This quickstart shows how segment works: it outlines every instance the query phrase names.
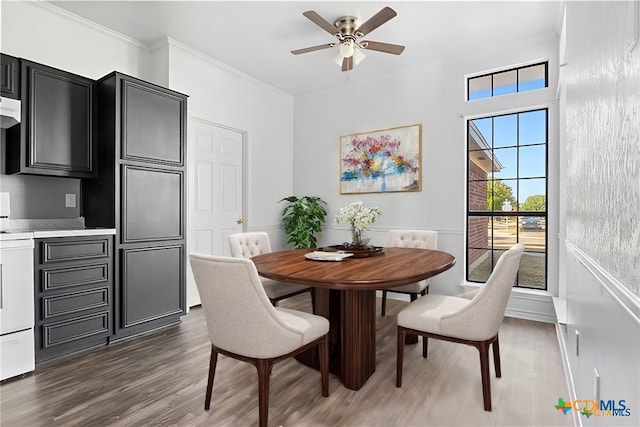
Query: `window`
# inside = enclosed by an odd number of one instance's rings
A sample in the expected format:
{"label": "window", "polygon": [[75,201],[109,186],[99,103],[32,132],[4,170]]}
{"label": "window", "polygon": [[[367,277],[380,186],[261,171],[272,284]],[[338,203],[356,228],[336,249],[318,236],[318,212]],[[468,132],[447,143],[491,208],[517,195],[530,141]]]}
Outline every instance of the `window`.
{"label": "window", "polygon": [[548,109],[540,109],[509,114],[485,117],[467,121],[467,165],[467,263],[466,268],[467,282],[485,282],[501,254],[519,241],[525,245],[525,252],[522,257],[516,286],[546,290],[547,254],[547,163]]}
{"label": "window", "polygon": [[474,100],[526,91],[548,87],[548,75],[547,68],[548,62],[536,64],[512,69],[478,76],[467,79],[467,100]]}

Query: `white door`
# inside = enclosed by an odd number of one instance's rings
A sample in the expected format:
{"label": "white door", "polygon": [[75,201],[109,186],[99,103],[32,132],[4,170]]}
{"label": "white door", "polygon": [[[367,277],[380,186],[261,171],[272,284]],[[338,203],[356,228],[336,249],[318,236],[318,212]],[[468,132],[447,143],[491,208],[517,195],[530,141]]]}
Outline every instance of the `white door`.
{"label": "white door", "polygon": [[[194,252],[215,255],[230,255],[227,240],[227,235],[242,231],[243,149],[243,132],[227,128],[190,116],[188,126],[188,214],[187,253]],[[187,308],[201,303],[189,264],[187,270]]]}

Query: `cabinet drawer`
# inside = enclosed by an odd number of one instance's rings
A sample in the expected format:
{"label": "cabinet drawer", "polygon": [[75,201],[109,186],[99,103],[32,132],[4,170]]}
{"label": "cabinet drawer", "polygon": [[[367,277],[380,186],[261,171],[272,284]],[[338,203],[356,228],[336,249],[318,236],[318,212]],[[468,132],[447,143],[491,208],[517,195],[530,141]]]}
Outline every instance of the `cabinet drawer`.
{"label": "cabinet drawer", "polygon": [[109,256],[109,237],[102,237],[100,238],[90,239],[78,241],[70,241],[66,239],[62,239],[58,241],[46,241],[42,242],[42,264],[57,262],[89,259],[105,257]]}
{"label": "cabinet drawer", "polygon": [[106,263],[102,264],[87,265],[53,269],[42,269],[42,283],[43,289],[40,291],[49,291],[73,286],[99,284],[104,283],[109,281],[109,265]]}
{"label": "cabinet drawer", "polygon": [[62,315],[80,312],[86,310],[95,309],[101,307],[108,307],[109,303],[109,291],[108,287],[104,287],[85,291],[53,296],[43,298],[43,313],[44,319],[48,319]]}
{"label": "cabinet drawer", "polygon": [[109,311],[102,312],[65,321],[47,324],[42,326],[43,330],[43,347],[48,348],[60,345],[74,341],[101,334],[109,334]]}

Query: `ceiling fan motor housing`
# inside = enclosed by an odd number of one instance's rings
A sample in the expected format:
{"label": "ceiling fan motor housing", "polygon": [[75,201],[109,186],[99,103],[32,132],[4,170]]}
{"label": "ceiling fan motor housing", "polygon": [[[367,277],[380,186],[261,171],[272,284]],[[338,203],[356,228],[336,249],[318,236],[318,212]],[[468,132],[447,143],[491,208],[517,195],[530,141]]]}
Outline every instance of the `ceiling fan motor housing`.
{"label": "ceiling fan motor housing", "polygon": [[360,24],[359,20],[355,17],[351,16],[344,16],[337,19],[334,24],[338,31],[335,35],[341,42],[345,40],[355,40],[356,37],[361,37],[364,35],[356,31]]}

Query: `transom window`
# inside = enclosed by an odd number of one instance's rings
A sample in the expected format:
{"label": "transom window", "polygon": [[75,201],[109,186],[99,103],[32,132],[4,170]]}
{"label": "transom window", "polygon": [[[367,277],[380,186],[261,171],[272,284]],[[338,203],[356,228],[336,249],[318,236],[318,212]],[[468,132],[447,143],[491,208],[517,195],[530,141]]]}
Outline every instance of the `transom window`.
{"label": "transom window", "polygon": [[548,87],[548,62],[536,64],[502,71],[473,77],[467,79],[467,100],[474,100],[515,93]]}
{"label": "transom window", "polygon": [[525,252],[522,257],[516,286],[546,290],[547,262],[547,165],[548,109],[540,109],[510,114],[484,117],[467,121],[468,147],[467,154],[467,264],[466,268],[467,282],[485,282],[491,273],[500,255],[519,241],[525,245]]}

